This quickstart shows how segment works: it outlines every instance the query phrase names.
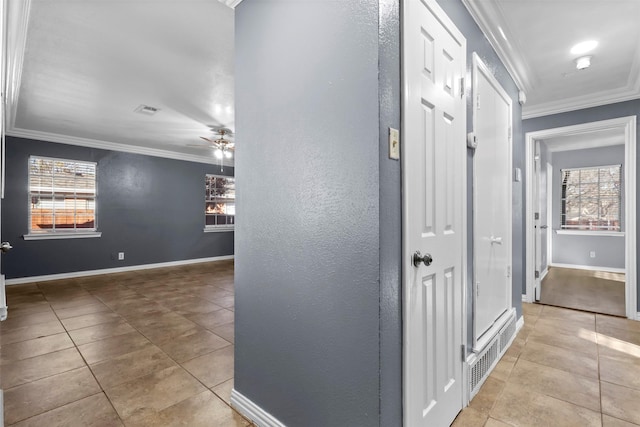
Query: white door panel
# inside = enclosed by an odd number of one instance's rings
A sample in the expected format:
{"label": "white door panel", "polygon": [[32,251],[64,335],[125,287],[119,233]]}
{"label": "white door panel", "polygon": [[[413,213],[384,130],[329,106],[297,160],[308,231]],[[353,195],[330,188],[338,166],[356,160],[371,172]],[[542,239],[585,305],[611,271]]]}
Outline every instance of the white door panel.
{"label": "white door panel", "polygon": [[[465,167],[464,134],[466,125],[464,100],[461,94],[460,79],[464,76],[466,65],[466,45],[464,39],[434,1],[406,0],[404,6],[403,76],[405,86],[403,120],[404,137],[403,170],[405,280],[404,284],[405,370],[405,425],[413,427],[449,425],[462,407],[463,397],[461,348],[462,342],[463,303],[464,179]],[[413,265],[412,256],[416,251],[433,256],[433,263]]]}
{"label": "white door panel", "polygon": [[474,344],[477,350],[482,346],[481,341],[485,333],[499,326],[496,321],[511,307],[511,212],[512,208],[511,193],[511,140],[510,136],[511,118],[511,100],[481,60],[474,53],[474,131],[478,144],[474,154],[474,306]]}

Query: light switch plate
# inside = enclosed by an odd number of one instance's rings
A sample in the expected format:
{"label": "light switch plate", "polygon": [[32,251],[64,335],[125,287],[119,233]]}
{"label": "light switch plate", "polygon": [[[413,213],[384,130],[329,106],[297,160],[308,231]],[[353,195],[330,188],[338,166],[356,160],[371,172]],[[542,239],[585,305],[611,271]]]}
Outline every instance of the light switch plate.
{"label": "light switch plate", "polygon": [[515,168],[514,173],[514,181],[517,182],[521,182],[522,180],[522,173],[520,168]]}
{"label": "light switch plate", "polygon": [[399,130],[393,128],[389,128],[389,159],[399,160],[400,156],[400,149]]}

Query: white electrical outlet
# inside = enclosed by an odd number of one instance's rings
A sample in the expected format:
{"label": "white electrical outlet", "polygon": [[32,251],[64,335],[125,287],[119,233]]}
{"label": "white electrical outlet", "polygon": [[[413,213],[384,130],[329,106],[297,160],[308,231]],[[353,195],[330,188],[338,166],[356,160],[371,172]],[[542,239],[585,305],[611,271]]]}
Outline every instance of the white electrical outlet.
{"label": "white electrical outlet", "polygon": [[590,251],[590,258],[595,258],[596,256],[596,252],[594,251]]}
{"label": "white electrical outlet", "polygon": [[124,252],[119,252],[118,255],[118,260],[124,260],[125,255]]}

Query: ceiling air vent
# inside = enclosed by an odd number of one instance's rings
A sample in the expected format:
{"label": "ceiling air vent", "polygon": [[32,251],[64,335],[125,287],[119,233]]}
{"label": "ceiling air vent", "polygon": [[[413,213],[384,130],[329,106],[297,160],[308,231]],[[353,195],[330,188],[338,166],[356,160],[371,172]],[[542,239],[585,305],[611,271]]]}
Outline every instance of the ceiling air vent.
{"label": "ceiling air vent", "polygon": [[160,111],[160,109],[158,108],[142,104],[141,103],[134,111],[134,112],[146,115],[153,115]]}

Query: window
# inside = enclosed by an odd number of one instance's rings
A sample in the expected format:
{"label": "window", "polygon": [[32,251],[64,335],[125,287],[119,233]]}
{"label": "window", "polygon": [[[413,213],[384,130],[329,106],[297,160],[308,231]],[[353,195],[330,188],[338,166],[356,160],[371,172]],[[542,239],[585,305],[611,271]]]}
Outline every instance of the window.
{"label": "window", "polygon": [[96,231],[96,163],[31,156],[29,160],[29,235],[55,235],[89,233]]}
{"label": "window", "polygon": [[561,191],[561,229],[572,230],[607,231],[621,231],[620,219],[621,197],[621,165],[571,169],[561,169],[562,184]]}
{"label": "window", "polygon": [[235,179],[232,177],[212,175],[206,175],[205,180],[205,231],[216,231],[233,229],[235,221]]}

